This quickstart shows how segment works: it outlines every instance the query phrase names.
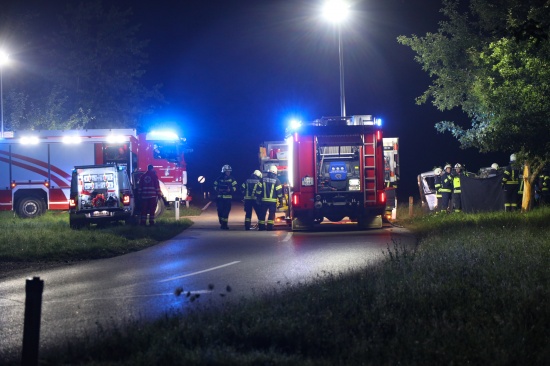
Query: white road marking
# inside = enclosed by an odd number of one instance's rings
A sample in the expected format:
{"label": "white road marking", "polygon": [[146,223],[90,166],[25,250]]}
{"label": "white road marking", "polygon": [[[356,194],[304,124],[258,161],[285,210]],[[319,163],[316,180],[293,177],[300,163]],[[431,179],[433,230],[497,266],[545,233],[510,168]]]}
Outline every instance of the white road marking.
{"label": "white road marking", "polygon": [[289,241],[292,237],[292,233],[290,232],[289,231],[283,240],[283,242],[285,242]]}
{"label": "white road marking", "polygon": [[232,265],[239,263],[241,262],[239,261],[235,261],[229,263],[203,270],[184,275],[178,276],[159,281],[160,282],[166,282],[174,280],[192,276],[195,275],[211,271],[226,267]]}

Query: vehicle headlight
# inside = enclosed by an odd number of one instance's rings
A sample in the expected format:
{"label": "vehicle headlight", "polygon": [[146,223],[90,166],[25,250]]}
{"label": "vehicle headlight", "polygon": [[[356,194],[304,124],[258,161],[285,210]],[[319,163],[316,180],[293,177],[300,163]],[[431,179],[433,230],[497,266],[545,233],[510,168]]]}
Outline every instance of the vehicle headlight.
{"label": "vehicle headlight", "polygon": [[360,189],[360,180],[358,179],[349,179],[349,183],[348,181],[349,186],[349,190],[352,191],[359,191]]}

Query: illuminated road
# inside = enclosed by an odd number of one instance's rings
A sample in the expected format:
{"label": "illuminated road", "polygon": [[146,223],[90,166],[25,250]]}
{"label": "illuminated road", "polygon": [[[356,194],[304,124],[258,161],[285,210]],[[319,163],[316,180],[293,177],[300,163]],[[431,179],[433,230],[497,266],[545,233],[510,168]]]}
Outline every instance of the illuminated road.
{"label": "illuminated road", "polygon": [[[214,207],[209,207],[200,218],[193,218],[195,224],[176,238],[151,248],[119,257],[91,262],[3,279],[0,285],[0,361],[8,355],[19,355],[22,342],[26,278],[39,276],[44,282],[41,330],[41,346],[60,341],[74,334],[95,333],[99,325],[105,328],[115,323],[131,319],[154,318],[171,309],[185,309],[196,304],[189,299],[199,293],[198,302],[225,301],[251,295],[256,291],[306,281],[320,274],[345,272],[355,267],[367,265],[380,258],[385,250],[394,243],[405,245],[413,244],[414,240],[402,229],[389,226],[379,230],[357,231],[350,225],[325,225],[322,232],[292,233],[284,228],[270,232],[243,231],[244,212],[241,205],[236,204],[230,214],[230,231],[220,231]],[[175,296],[176,289],[184,289],[181,295]],[[231,292],[226,292],[229,284]]]}

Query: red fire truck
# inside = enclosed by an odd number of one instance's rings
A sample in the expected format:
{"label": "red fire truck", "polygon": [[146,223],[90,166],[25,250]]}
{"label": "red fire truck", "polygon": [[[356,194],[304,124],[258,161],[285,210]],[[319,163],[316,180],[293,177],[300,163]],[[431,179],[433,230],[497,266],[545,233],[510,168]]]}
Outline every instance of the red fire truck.
{"label": "red fire truck", "polygon": [[348,117],[324,117],[307,124],[303,123],[287,132],[288,154],[288,169],[291,199],[290,214],[292,230],[306,230],[311,229],[325,218],[333,222],[339,222],[348,217],[350,221],[356,222],[361,229],[382,227],[382,217],[386,208],[386,197],[384,179],[385,169],[381,121],[370,115],[359,115]]}
{"label": "red fire truck", "polygon": [[[92,129],[88,130],[66,130],[18,131],[11,133],[6,133],[0,142],[0,210],[13,210],[21,217],[36,217],[48,210],[68,210],[71,175],[73,168],[79,165],[112,164],[125,167],[134,175],[146,172],[148,164],[152,164],[157,172],[161,185],[161,189],[167,201],[188,200],[186,166],[184,155],[187,151],[185,140],[172,132],[160,131],[137,134],[135,129]],[[158,214],[164,210],[164,203],[159,199]]]}

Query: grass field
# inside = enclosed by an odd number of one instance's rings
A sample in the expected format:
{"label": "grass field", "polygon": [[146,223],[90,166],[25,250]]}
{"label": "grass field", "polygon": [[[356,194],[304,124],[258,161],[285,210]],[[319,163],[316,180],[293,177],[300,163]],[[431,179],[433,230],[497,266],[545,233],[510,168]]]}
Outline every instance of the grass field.
{"label": "grass field", "polygon": [[417,211],[410,219],[405,208],[398,211],[399,223],[417,234],[420,245],[416,250],[406,250],[397,246],[388,248],[385,260],[377,265],[347,274],[325,273],[309,284],[291,284],[262,293],[253,299],[218,307],[199,304],[188,314],[169,314],[154,323],[135,322],[111,331],[98,331],[96,337],[78,340],[54,350],[41,351],[41,363],[49,365],[362,365],[450,365],[550,365],[550,209],[546,208],[526,213],[508,213],[423,215]]}

